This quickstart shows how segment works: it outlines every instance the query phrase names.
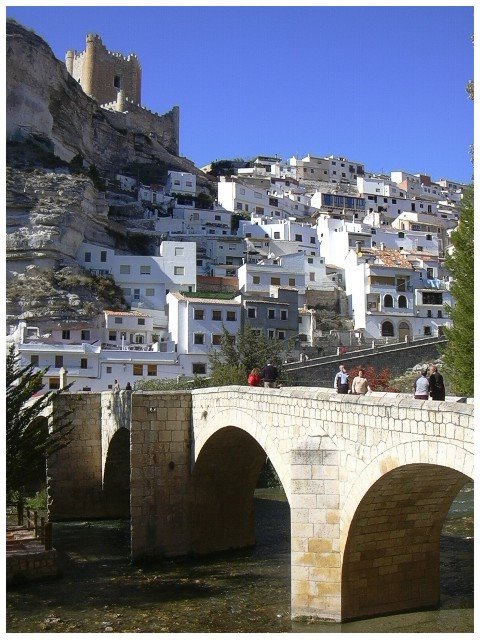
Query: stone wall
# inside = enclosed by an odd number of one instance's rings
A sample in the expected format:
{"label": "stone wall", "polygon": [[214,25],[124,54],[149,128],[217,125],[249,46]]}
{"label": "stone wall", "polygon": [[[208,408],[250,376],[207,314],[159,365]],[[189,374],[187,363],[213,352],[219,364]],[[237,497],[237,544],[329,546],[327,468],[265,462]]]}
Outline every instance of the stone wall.
{"label": "stone wall", "polygon": [[304,386],[333,387],[333,382],[340,363],[344,363],[347,370],[357,366],[373,366],[378,373],[386,367],[390,370],[392,378],[403,375],[407,370],[420,363],[429,363],[438,358],[446,344],[446,340],[427,344],[417,345],[411,344],[390,349],[386,348],[377,351],[373,350],[367,350],[361,355],[348,353],[334,358],[321,358],[308,360],[308,364],[297,365],[293,364],[285,366],[285,370],[288,374],[289,384]]}
{"label": "stone wall", "polygon": [[57,560],[57,550],[46,551],[40,547],[38,551],[30,550],[25,552],[19,551],[7,553],[6,560],[6,582],[7,586],[37,580],[48,577],[55,576],[58,574]]}
{"label": "stone wall", "polygon": [[102,437],[101,394],[83,392],[59,397],[54,401],[54,415],[62,412],[68,407],[73,407],[74,411],[71,417],[73,428],[70,445],[49,457],[47,467],[47,479],[49,519],[53,521],[66,519],[103,517],[102,480]]}
{"label": "stone wall", "polygon": [[191,460],[191,394],[187,392],[135,392],[132,397],[131,460],[131,552],[133,559],[144,556],[181,555],[189,551],[189,522],[187,489],[189,484]]}

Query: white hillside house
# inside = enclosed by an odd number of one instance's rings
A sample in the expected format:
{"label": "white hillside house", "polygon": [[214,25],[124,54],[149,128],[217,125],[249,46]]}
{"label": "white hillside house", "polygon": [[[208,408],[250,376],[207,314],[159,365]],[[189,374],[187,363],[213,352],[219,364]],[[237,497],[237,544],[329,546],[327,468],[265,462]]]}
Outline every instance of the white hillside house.
{"label": "white hillside house", "polygon": [[355,331],[363,331],[365,338],[394,338],[400,340],[442,335],[444,327],[450,325],[450,320],[445,317],[444,303],[451,304],[452,300],[445,283],[435,276],[435,267],[427,265],[438,264],[434,261],[429,263],[413,256],[408,257],[402,252],[391,250],[365,249],[358,252],[351,249],[345,262],[346,291],[349,304],[349,312],[353,318]]}

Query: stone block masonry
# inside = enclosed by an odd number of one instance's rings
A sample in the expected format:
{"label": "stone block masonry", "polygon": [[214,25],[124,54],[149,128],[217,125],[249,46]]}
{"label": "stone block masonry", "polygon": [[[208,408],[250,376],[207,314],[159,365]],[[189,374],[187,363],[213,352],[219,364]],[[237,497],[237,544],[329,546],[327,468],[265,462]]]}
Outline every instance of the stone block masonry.
{"label": "stone block masonry", "polygon": [[[234,386],[179,392],[134,392],[131,396],[130,440],[121,445],[130,449],[130,494],[132,558],[207,553],[248,546],[255,543],[253,493],[262,464],[268,455],[287,494],[291,513],[291,575],[292,617],[312,616],[337,621],[437,605],[439,594],[439,535],[452,498],[473,475],[473,404],[414,400],[405,394],[375,393],[365,396],[340,396],[327,389],[300,387],[269,389]],[[101,420],[112,394],[73,394],[79,396],[76,416],[78,442],[60,453],[49,470],[52,504],[56,518],[81,516],[75,505],[83,505],[82,518],[91,513],[101,517],[101,498],[95,505],[102,476],[102,428],[107,462],[119,432],[125,432],[126,414],[114,424],[110,415]],[[76,492],[76,503],[61,494],[67,490]]]}

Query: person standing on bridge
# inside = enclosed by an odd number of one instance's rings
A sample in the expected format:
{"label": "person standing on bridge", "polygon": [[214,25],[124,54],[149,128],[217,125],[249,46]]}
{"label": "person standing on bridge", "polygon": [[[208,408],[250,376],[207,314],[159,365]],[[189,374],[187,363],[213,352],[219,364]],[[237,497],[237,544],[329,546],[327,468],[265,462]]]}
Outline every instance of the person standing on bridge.
{"label": "person standing on bridge", "polygon": [[419,378],[415,381],[413,386],[414,392],[414,398],[417,399],[428,400],[430,391],[430,386],[429,381],[427,376],[428,372],[428,366],[422,366],[421,370],[421,374]]}
{"label": "person standing on bridge", "polygon": [[337,393],[342,394],[348,394],[349,388],[349,377],[345,367],[343,363],[339,365],[339,371],[336,375],[334,381],[334,386],[337,390]]}
{"label": "person standing on bridge", "polygon": [[360,368],[357,376],[353,378],[351,389],[351,393],[355,395],[365,395],[366,393],[371,391],[370,386],[369,388],[368,382],[365,376],[365,369]]}
{"label": "person standing on bridge", "polygon": [[255,367],[255,369],[254,367],[248,376],[247,381],[247,382],[249,386],[260,386],[262,380],[261,373],[259,368]]}
{"label": "person standing on bridge", "polygon": [[275,388],[277,384],[278,375],[278,371],[276,367],[269,362],[263,367],[262,372],[262,377],[264,381],[264,387],[269,388]]}
{"label": "person standing on bridge", "polygon": [[438,371],[437,366],[431,363],[430,368],[429,384],[430,386],[430,395],[432,400],[445,401],[445,389],[443,377]]}

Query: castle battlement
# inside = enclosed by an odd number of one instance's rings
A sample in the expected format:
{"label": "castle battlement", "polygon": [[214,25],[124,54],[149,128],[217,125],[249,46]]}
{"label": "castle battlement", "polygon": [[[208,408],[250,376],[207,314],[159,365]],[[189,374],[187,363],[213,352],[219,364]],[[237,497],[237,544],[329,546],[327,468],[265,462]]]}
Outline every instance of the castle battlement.
{"label": "castle battlement", "polygon": [[129,114],[132,126],[138,126],[141,131],[153,131],[164,146],[178,154],[179,124],[179,111],[177,106],[169,116],[152,111],[141,105],[141,67],[137,56],[134,52],[127,56],[107,49],[98,34],[91,33],[86,35],[86,49],[81,52],[70,50],[66,52],[65,62],[68,71],[73,78],[79,82],[84,92],[96,101],[102,109],[115,113]]}

